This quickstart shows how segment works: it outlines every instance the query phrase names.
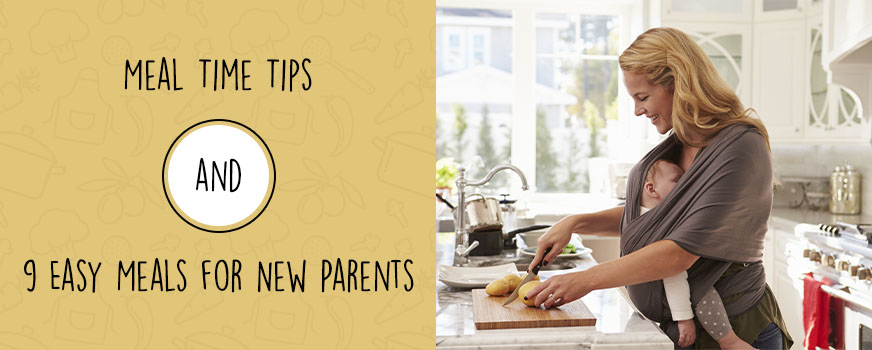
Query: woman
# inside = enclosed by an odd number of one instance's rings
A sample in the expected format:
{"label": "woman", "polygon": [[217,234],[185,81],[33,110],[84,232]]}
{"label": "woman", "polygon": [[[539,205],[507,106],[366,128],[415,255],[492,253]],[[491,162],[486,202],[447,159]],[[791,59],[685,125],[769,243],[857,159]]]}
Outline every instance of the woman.
{"label": "woman", "polygon": [[[635,103],[635,115],[645,115],[662,135],[672,130],[670,136],[649,152],[633,169],[628,180],[627,205],[594,213],[569,216],[558,222],[540,239],[532,267],[544,258],[544,264],[552,262],[570,240],[571,233],[620,235],[622,257],[576,273],[553,276],[524,296],[548,308],[576,300],[593,290],[626,285],[632,301],[645,316],[658,322],[675,343],[678,333],[663,295],[662,279],[686,270],[691,288],[691,301],[695,305],[705,291],[714,287],[721,296],[734,330],[741,339],[758,348],[787,348],[793,343],[786,330],[776,301],[765,281],[762,265],[762,246],[772,202],[772,172],[767,131],[761,121],[750,116],[751,110],[745,109],[733,91],[718,74],[707,55],[683,32],[669,28],[653,28],[640,35],[619,58],[625,84]],[[660,205],[641,217],[639,211],[642,180],[650,165],[663,157],[677,163],[686,172]],[[718,348],[717,343],[704,332],[699,332],[695,348]]]}

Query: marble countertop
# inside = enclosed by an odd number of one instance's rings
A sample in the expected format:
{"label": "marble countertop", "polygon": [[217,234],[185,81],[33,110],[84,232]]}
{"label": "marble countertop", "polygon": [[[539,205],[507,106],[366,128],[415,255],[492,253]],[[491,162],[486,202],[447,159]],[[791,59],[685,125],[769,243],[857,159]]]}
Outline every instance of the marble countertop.
{"label": "marble countertop", "polygon": [[851,224],[868,223],[872,223],[872,216],[863,214],[855,215],[843,215],[833,214],[825,210],[818,210],[816,211],[805,208],[790,208],[774,207],[770,215],[773,226],[779,229],[793,231],[794,226],[801,223],[816,224],[824,223],[831,224],[838,221]]}
{"label": "marble countertop", "polygon": [[[673,349],[673,344],[654,322],[644,319],[634,311],[618,289],[612,289],[595,291],[582,298],[584,302],[597,318],[597,326],[583,327],[560,327],[490,330],[476,330],[473,318],[471,290],[450,287],[437,280],[436,338],[436,347],[442,349],[485,349],[489,348],[512,349],[557,349],[561,348],[586,349],[634,349]],[[454,243],[453,233],[438,233],[437,238],[437,270],[439,265],[448,265],[452,264]],[[539,276],[544,280],[558,273],[564,273],[586,269],[597,263],[588,255],[574,260],[577,265],[575,269],[560,271],[542,271]]]}

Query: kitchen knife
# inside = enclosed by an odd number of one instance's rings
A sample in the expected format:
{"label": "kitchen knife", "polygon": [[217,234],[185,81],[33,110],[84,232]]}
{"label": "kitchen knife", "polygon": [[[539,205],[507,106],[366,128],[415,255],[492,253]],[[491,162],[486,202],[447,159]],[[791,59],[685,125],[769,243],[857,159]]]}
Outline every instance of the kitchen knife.
{"label": "kitchen knife", "polygon": [[533,269],[530,273],[528,273],[526,277],[520,282],[512,293],[504,303],[503,306],[506,306],[518,297],[518,292],[521,286],[530,281],[535,276],[537,276],[540,269],[543,266],[544,258],[550,251],[552,247],[548,247],[543,254],[542,258]]}

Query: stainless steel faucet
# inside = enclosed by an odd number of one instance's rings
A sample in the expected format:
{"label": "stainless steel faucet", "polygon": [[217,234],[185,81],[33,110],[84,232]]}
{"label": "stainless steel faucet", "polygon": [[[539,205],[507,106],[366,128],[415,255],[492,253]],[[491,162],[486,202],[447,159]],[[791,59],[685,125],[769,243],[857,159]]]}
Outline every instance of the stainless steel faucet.
{"label": "stainless steel faucet", "polygon": [[466,207],[465,202],[465,188],[468,186],[481,186],[486,184],[493,178],[495,174],[503,170],[511,170],[518,174],[522,182],[522,189],[526,191],[529,187],[525,176],[521,170],[515,166],[508,164],[503,164],[495,167],[488,172],[485,177],[477,181],[468,181],[465,177],[465,168],[461,166],[458,168],[459,172],[455,183],[458,190],[458,201],[457,208],[455,212],[455,221],[456,245],[453,266],[463,266],[469,263],[468,255],[478,244],[477,240],[470,246],[468,242],[468,234],[464,216]]}

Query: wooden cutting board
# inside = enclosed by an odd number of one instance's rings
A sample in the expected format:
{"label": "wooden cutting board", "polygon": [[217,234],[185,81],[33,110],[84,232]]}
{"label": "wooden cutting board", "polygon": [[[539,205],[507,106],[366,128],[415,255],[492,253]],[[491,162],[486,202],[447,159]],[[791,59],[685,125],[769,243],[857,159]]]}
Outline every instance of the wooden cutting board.
{"label": "wooden cutting board", "polygon": [[553,309],[546,310],[539,308],[528,307],[521,302],[522,296],[504,307],[503,303],[509,296],[490,296],[486,294],[485,289],[472,289],[474,320],[477,330],[490,329],[557,327],[582,326],[592,326],[596,324],[596,318],[581,299],[575,301]]}

